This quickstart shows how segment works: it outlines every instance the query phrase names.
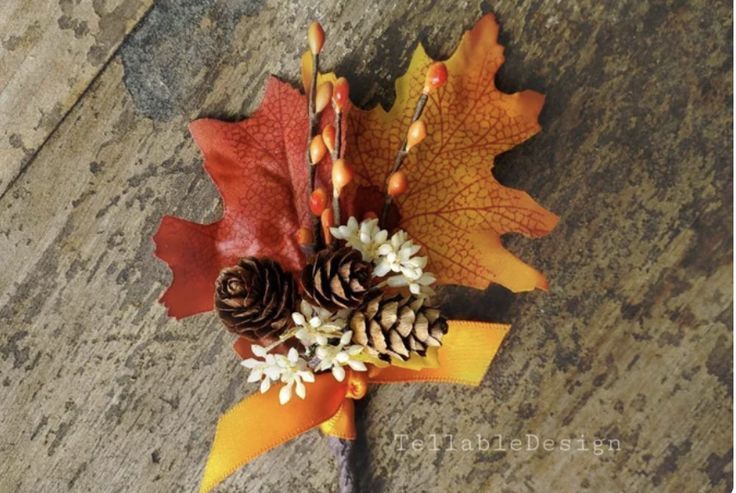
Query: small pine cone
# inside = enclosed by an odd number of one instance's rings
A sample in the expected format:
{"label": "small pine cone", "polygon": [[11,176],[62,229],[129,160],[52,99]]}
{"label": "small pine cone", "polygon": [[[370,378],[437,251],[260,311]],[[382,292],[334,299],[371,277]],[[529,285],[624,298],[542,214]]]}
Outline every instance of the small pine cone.
{"label": "small pine cone", "polygon": [[343,247],[336,249],[329,248],[319,252],[311,263],[304,268],[301,279],[305,297],[315,304],[332,311],[347,308],[355,308],[361,304],[370,286],[372,270],[370,264],[362,260],[361,252],[350,247]]}
{"label": "small pine cone", "polygon": [[229,331],[254,341],[264,338],[277,338],[288,328],[295,305],[297,293],[294,277],[289,273],[285,272],[279,264],[272,260],[249,257],[241,259],[237,265],[223,269],[216,282],[215,297],[215,307],[220,317]]}
{"label": "small pine cone", "polygon": [[399,295],[387,296],[380,291],[371,291],[362,307],[350,315],[349,326],[353,333],[352,341],[365,347],[368,353],[389,362],[391,356],[406,361],[413,352],[425,357],[428,347],[439,347],[448,329],[448,323],[437,308],[423,305],[422,301],[413,296],[405,297]]}

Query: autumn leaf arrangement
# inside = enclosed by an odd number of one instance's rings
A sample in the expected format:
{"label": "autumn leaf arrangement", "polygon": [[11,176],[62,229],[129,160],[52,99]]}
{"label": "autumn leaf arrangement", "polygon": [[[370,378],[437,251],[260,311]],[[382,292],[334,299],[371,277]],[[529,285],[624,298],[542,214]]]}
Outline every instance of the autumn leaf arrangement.
{"label": "autumn leaf arrangement", "polygon": [[424,381],[478,385],[510,326],[446,319],[432,300],[436,284],[456,284],[482,288],[495,281],[516,292],[547,288],[545,277],[507,251],[501,243],[501,234],[518,233],[531,237],[545,236],[559,219],[535,203],[526,193],[501,186],[490,173],[494,157],[538,133],[543,96],[530,90],[508,95],[495,88],[494,77],[503,60],[503,48],[497,43],[498,27],[493,15],[484,15],[464,37],[455,53],[446,62],[434,62],[419,45],[406,74],[397,80],[394,107],[364,110],[351,105],[347,78],[321,73],[319,63],[326,36],[318,22],[309,26],[308,49],[301,61],[304,93],[275,78],[269,79],[260,108],[249,118],[235,124],[207,118],[194,121],[189,129],[204,155],[204,166],[223,196],[223,217],[215,223],[202,225],[166,215],[154,237],[157,254],[173,269],[173,281],[161,300],[177,319],[215,309],[226,328],[237,336],[234,345],[250,381],[259,384],[259,391],[243,400],[220,418],[200,489],[207,492],[253,458],[315,427],[327,436],[338,460],[338,486],[343,493],[356,490],[350,455],[355,437],[354,401],[363,398],[369,385]]}

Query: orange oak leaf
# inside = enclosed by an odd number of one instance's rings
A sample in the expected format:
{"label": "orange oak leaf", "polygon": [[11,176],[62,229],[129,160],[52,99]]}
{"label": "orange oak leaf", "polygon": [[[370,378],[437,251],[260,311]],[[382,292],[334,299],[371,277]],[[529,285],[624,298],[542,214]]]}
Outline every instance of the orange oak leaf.
{"label": "orange oak leaf", "polygon": [[[223,218],[207,226],[171,216],[164,217],[154,238],[157,256],[168,263],[173,273],[173,281],[160,300],[167,308],[170,315],[180,318],[213,309],[214,282],[221,268],[235,264],[241,256],[269,257],[279,261],[286,269],[300,271],[305,261],[295,237],[296,230],[311,222],[307,204],[307,171],[305,159],[308,121],[305,96],[288,84],[272,77],[268,80],[264,97],[258,110],[248,119],[234,123],[210,119],[195,120],[190,126],[191,134],[204,156],[204,166],[220,192],[224,206]],[[323,114],[323,122],[331,121],[334,116],[330,109]],[[318,181],[326,183],[329,178],[321,171]]]}
{"label": "orange oak leaf", "polygon": [[[494,157],[524,141],[539,131],[538,116],[544,101],[542,94],[529,90],[507,95],[495,87],[494,78],[504,59],[502,46],[498,44],[498,25],[493,15],[485,15],[463,38],[455,53],[445,62],[449,74],[446,86],[433,92],[422,117],[428,129],[427,139],[411,151],[402,168],[409,177],[409,191],[397,199],[401,216],[399,226],[427,250],[430,260],[430,270],[438,276],[438,282],[484,288],[494,281],[516,292],[548,287],[543,275],[514,256],[502,246],[501,235],[508,233],[519,233],[531,237],[544,236],[554,228],[559,218],[539,205],[525,192],[504,187],[491,174]],[[407,73],[396,81],[396,102],[388,112],[379,106],[368,111],[353,108],[348,118],[346,157],[356,169],[359,185],[383,189],[397,151],[410,125],[415,105],[421,94],[427,69],[433,62],[420,45],[414,53]]]}

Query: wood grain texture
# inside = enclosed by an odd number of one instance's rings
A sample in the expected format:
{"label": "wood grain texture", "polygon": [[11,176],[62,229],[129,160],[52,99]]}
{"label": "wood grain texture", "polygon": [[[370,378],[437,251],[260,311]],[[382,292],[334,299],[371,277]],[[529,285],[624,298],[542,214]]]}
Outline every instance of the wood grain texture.
{"label": "wood grain texture", "polygon": [[[545,240],[508,239],[508,248],[542,269],[552,282],[550,292],[514,296],[495,286],[484,292],[455,288],[443,291],[444,306],[452,317],[513,322],[514,328],[479,389],[438,385],[401,385],[372,388],[359,408],[358,479],[364,491],[645,491],[731,491],[732,308],[731,11],[726,2],[687,1],[605,4],[584,0],[573,2],[378,2],[314,0],[300,3],[169,1],[157,2],[23,170],[0,200],[0,453],[0,491],[195,491],[218,415],[251,391],[230,349],[230,338],[211,314],[173,322],[157,302],[171,273],[153,257],[150,237],[164,213],[208,223],[221,213],[218,198],[185,127],[190,119],[200,116],[240,119],[255,108],[268,72],[296,82],[305,29],[312,17],[320,18],[329,36],[324,65],[351,76],[352,92],[365,104],[392,101],[392,80],[406,69],[415,42],[424,40],[431,56],[447,57],[466,28],[491,7],[501,22],[507,61],[497,80],[502,90],[534,89],[547,94],[540,135],[499,158],[494,173],[503,184],[524,189],[563,218],[558,229]],[[335,469],[326,441],[313,431],[261,457],[225,482],[219,491],[332,491]],[[488,437],[619,439],[619,452],[523,451],[397,451],[396,433],[430,441],[433,433],[465,438]],[[39,18],[55,19],[56,7],[37,7]],[[30,87],[22,94],[47,98],[46,89]],[[88,70],[69,59],[72,72]]]}
{"label": "wood grain texture", "polygon": [[103,68],[124,37],[150,7],[153,0],[57,0],[10,0],[3,3],[0,24],[0,196],[30,160]]}

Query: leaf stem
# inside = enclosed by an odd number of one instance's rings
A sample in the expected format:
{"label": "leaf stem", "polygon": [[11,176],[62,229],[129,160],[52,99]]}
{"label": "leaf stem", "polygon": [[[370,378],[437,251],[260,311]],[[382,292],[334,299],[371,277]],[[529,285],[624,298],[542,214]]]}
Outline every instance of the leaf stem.
{"label": "leaf stem", "polygon": [[[393,166],[387,178],[387,179],[400,169],[408,153],[407,148],[407,139],[405,137],[399,150],[397,153]],[[411,123],[416,122],[421,117],[428,100],[428,93],[423,92],[417,102]],[[393,200],[391,196],[386,192],[384,203],[380,218],[379,224],[383,227],[386,221],[389,209]]]}

